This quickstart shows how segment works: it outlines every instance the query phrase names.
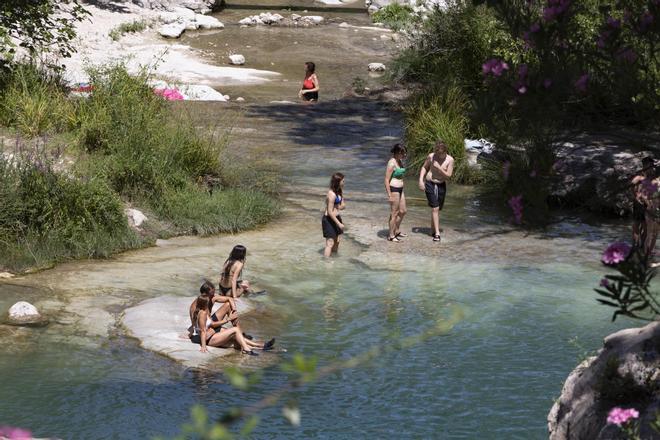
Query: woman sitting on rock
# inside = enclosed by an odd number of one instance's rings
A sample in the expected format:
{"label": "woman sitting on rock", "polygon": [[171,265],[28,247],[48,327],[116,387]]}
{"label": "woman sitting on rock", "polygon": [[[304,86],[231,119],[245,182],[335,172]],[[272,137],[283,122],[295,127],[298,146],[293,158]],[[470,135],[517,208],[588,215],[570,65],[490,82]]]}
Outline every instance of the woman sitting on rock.
{"label": "woman sitting on rock", "polygon": [[[231,322],[234,326],[238,325],[237,315],[235,314],[237,310],[235,301],[232,297],[217,295],[215,293],[216,289],[212,282],[206,280],[200,288],[200,295],[208,298],[209,300],[208,311],[213,322],[213,327],[219,327],[228,322]],[[197,302],[196,298],[191,304],[189,312],[190,319],[193,320],[193,314],[196,308]],[[214,313],[212,313],[213,305],[217,302],[224,304]]]}
{"label": "woman sitting on rock", "polygon": [[219,287],[221,294],[233,298],[237,298],[244,294],[249,292],[250,286],[249,281],[239,279],[245,264],[247,251],[245,246],[240,245],[236,245],[232,250],[228,258],[224,263],[219,283]]}
{"label": "woman sitting on rock", "polygon": [[318,101],[319,82],[317,77],[315,73],[315,64],[312,62],[305,62],[305,77],[301,88],[298,95],[303,101],[314,102]]}
{"label": "woman sitting on rock", "polygon": [[201,345],[200,351],[204,353],[208,351],[207,346],[226,348],[232,346],[238,349],[241,349],[242,353],[254,356],[258,355],[253,350],[254,348],[268,350],[272,348],[274,344],[274,338],[265,343],[247,340],[243,335],[239,325],[231,328],[224,328],[220,327],[214,331],[212,324],[213,322],[209,315],[209,306],[210,302],[208,296],[200,295],[196,301],[196,306],[192,318],[192,331],[190,337],[192,342]]}

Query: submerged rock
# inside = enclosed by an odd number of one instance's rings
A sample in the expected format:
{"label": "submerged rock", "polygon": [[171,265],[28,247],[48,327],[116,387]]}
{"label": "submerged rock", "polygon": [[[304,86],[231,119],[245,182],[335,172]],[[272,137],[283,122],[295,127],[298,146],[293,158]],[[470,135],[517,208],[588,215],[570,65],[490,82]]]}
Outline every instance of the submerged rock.
{"label": "submerged rock", "polygon": [[7,319],[7,323],[11,325],[45,325],[47,321],[39,312],[35,306],[25,301],[20,301],[9,307]]}
{"label": "submerged rock", "polygon": [[656,418],[656,411],[660,410],[660,322],[654,322],[644,327],[622,330],[605,338],[603,347],[596,356],[589,358],[583,362],[570,374],[565,383],[560,397],[555,402],[548,416],[549,440],[572,440],[591,439],[598,440],[623,439],[617,426],[607,424],[607,415],[613,407],[634,408],[639,411],[640,431],[640,439],[660,439],[660,433],[653,432],[649,426]]}
{"label": "submerged rock", "polygon": [[[201,367],[205,363],[215,358],[235,353],[234,349],[226,349],[209,347],[209,353],[200,353],[200,346],[190,341],[187,330],[190,325],[189,308],[195,297],[184,297],[168,295],[149,299],[125,311],[122,320],[123,324],[132,336],[138,339],[143,348],[165,355],[190,367]],[[244,314],[254,308],[246,299],[240,298],[236,301],[239,314]],[[216,308],[221,307],[217,303]]]}

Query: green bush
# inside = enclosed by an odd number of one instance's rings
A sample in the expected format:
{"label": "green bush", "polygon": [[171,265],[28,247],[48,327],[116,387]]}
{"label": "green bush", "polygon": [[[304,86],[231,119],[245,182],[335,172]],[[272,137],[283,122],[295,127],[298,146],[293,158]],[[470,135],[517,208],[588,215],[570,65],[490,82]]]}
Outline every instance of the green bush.
{"label": "green bush", "polygon": [[127,33],[134,33],[144,31],[147,27],[147,22],[143,20],[134,20],[134,21],[123,23],[116,27],[112,29],[109,33],[110,38],[114,41],[118,41],[121,37]]}
{"label": "green bush", "polygon": [[393,30],[398,31],[404,28],[411,22],[412,16],[412,10],[409,6],[396,3],[392,3],[375,12],[372,16],[372,21],[382,23]]}
{"label": "green bush", "polygon": [[21,269],[28,266],[40,266],[62,258],[106,256],[111,252],[136,246],[140,241],[128,227],[121,200],[102,179],[81,179],[54,172],[44,155],[17,155],[10,161],[0,158],[0,205],[4,207],[0,212],[0,265],[12,269]]}

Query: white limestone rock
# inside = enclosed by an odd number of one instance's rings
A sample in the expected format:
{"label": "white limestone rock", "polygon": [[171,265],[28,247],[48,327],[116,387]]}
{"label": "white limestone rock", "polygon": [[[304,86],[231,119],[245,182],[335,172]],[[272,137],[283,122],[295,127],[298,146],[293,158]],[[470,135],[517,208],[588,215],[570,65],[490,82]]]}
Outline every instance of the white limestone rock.
{"label": "white limestone rock", "polygon": [[368,68],[369,71],[372,72],[383,72],[386,70],[386,66],[382,63],[369,63]]}
{"label": "white limestone rock", "polygon": [[224,24],[214,17],[198,14],[195,15],[195,20],[198,25],[200,29],[224,29]]}
{"label": "white limestone rock", "polygon": [[140,211],[136,209],[130,208],[125,209],[125,214],[127,217],[130,226],[134,228],[139,228],[144,222],[149,219]]}
{"label": "white limestone rock", "polygon": [[175,39],[180,37],[186,29],[186,23],[180,22],[177,21],[160,27],[158,30],[158,32],[162,37]]}
{"label": "white limestone rock", "polygon": [[[123,324],[131,335],[139,340],[142,347],[167,356],[189,367],[208,367],[204,364],[220,357],[235,353],[235,349],[227,349],[208,347],[209,353],[201,353],[197,344],[193,344],[189,339],[187,330],[190,325],[189,308],[195,297],[185,297],[166,295],[147,300],[125,311],[122,320]],[[236,300],[239,314],[244,314],[253,309],[252,305],[247,299],[240,298]],[[215,309],[221,306],[217,303]]]}
{"label": "white limestone rock", "polygon": [[237,65],[241,65],[245,64],[246,61],[244,56],[240,54],[234,54],[229,56],[230,64]]}
{"label": "white limestone rock", "polygon": [[7,314],[7,322],[12,325],[38,325],[45,324],[46,321],[34,305],[24,301],[19,301],[10,307]]}
{"label": "white limestone rock", "polygon": [[324,17],[320,16],[304,16],[302,19],[302,20],[307,21],[314,24],[321,24],[323,21],[324,23]]}
{"label": "white limestone rock", "polygon": [[203,101],[218,101],[223,102],[227,101],[226,96],[209,86],[205,85],[187,85],[179,87],[180,92],[184,95],[184,100]]}

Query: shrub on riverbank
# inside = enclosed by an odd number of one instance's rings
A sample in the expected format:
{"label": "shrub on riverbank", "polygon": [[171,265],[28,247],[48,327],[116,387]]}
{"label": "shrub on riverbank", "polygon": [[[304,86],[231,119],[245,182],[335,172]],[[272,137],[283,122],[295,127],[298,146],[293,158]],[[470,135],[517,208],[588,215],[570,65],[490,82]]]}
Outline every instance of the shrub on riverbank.
{"label": "shrub on riverbank", "polygon": [[[396,80],[412,83],[421,95],[427,97],[437,95],[440,90],[458,86],[467,98],[468,133],[470,137],[484,137],[495,143],[500,152],[518,155],[521,147],[545,143],[551,156],[555,154],[553,146],[559,144],[555,140],[571,131],[599,130],[616,126],[633,126],[640,129],[657,128],[660,120],[660,60],[656,42],[660,33],[660,3],[652,1],[637,2],[593,1],[580,2],[545,0],[522,2],[483,2],[479,6],[467,0],[457,0],[442,9],[438,9],[408,33],[410,44],[394,63],[392,76]],[[509,166],[521,176],[536,176],[531,151],[528,158],[511,161]],[[530,182],[517,182],[526,187]]]}
{"label": "shrub on riverbank", "polygon": [[[271,193],[276,176],[258,163],[241,172],[238,167],[222,164],[227,137],[218,137],[194,125],[190,116],[181,109],[175,112],[167,102],[153,93],[146,72],[131,77],[123,66],[111,66],[90,71],[92,92],[88,99],[69,100],[62,89],[37,75],[40,71],[13,69],[4,83],[6,90],[14,90],[11,100],[0,99],[2,106],[10,102],[16,116],[34,100],[60,106],[42,114],[44,118],[60,118],[55,113],[64,108],[60,125],[43,122],[24,125],[41,128],[26,131],[15,116],[3,118],[0,122],[17,132],[17,152],[6,151],[1,158],[0,178],[3,184],[0,202],[4,212],[0,216],[0,267],[20,269],[30,266],[42,266],[64,258],[107,256],[113,252],[150,242],[153,237],[188,233],[205,234],[240,231],[265,223],[277,214],[277,205]],[[67,130],[66,137],[74,140],[64,151],[65,163],[76,161],[72,166],[60,166],[57,171],[51,165],[46,140],[26,148],[21,140],[24,135],[40,134],[51,131]],[[125,202],[147,210],[152,221],[139,236],[129,229],[123,211]]]}
{"label": "shrub on riverbank", "polygon": [[375,12],[372,16],[372,21],[378,23],[382,23],[394,31],[398,31],[406,27],[412,20],[412,10],[409,6],[396,3],[392,3]]}

